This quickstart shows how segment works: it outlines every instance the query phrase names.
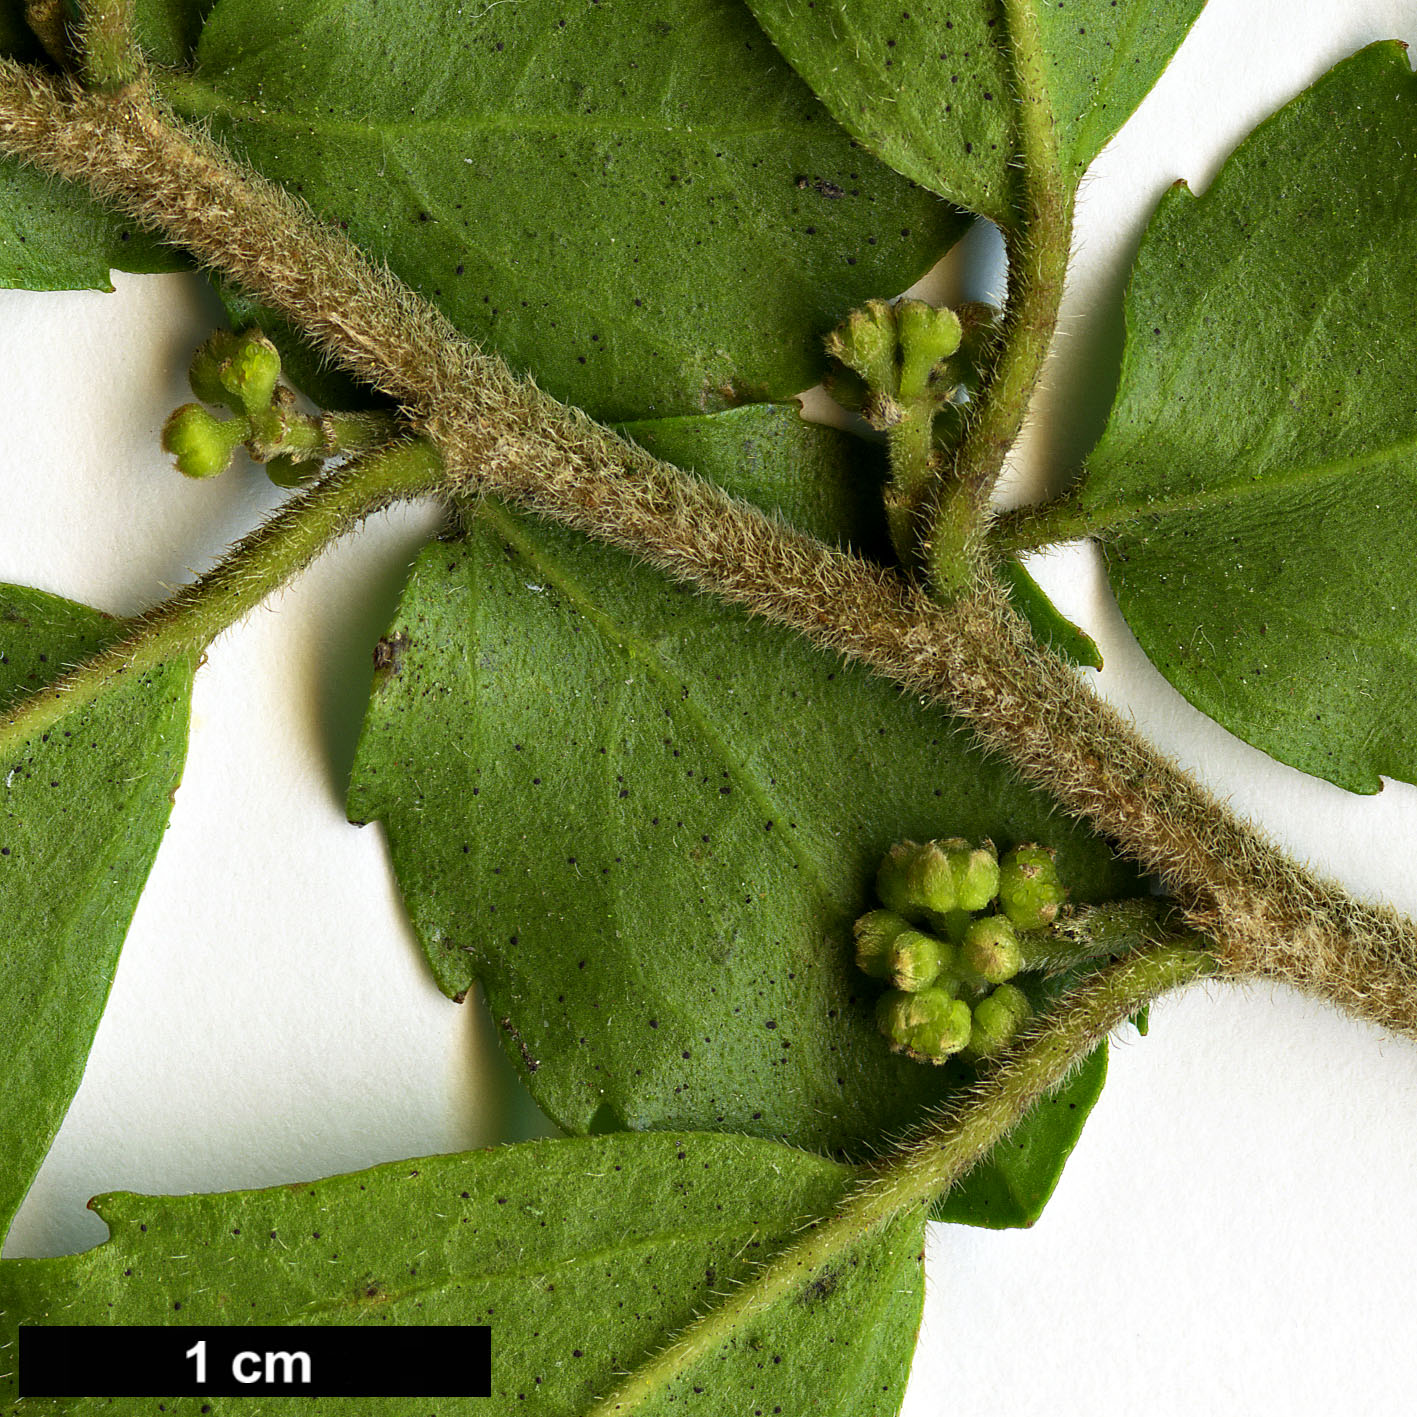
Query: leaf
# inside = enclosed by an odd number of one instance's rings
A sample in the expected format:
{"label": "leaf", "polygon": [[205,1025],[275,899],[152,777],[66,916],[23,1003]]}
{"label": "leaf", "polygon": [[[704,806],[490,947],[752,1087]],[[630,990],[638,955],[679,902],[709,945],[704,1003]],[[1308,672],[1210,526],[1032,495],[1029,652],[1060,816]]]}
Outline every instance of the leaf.
{"label": "leaf", "polygon": [[912,283],[961,235],[967,219],[859,152],[773,50],[741,6],[724,0],[686,0],[668,12],[650,0],[519,0],[519,4],[466,7],[443,0],[353,0],[337,6],[295,6],[275,0],[219,0],[201,37],[197,78],[168,77],[162,88],[183,113],[207,119],[263,172],[287,184],[443,310],[468,334],[491,344],[553,392],[606,419],[665,415],[791,396],[820,379],[823,334],[866,297],[892,295]]}
{"label": "leaf", "polygon": [[[921,1067],[889,1053],[872,1020],[876,988],[853,967],[850,922],[869,905],[876,862],[895,839],[951,835],[1054,842],[1079,900],[1109,895],[1132,881],[1102,843],[968,747],[956,724],[794,637],[671,585],[625,556],[489,505],[465,538],[433,545],[420,558],[381,653],[348,805],[354,820],[382,819],[413,925],[444,992],[459,998],[480,978],[506,1044],[540,1106],[569,1131],[687,1127],[738,1130],[859,1157],[878,1147],[960,1083],[962,1069]],[[765,506],[781,505],[797,457],[785,438],[770,461],[741,467],[733,488]],[[718,419],[773,418],[744,409]]]}
{"label": "leaf", "polygon": [[1127,300],[1127,351],[1118,395],[1080,496],[1083,527],[1104,537],[1110,577],[1125,617],[1151,660],[1191,702],[1239,736],[1281,760],[1354,791],[1377,791],[1381,774],[1417,781],[1417,722],[1408,688],[1417,647],[1417,603],[1411,593],[1410,548],[1414,537],[1413,482],[1417,469],[1417,330],[1411,308],[1417,224],[1417,90],[1401,45],[1380,43],[1348,59],[1255,131],[1198,200],[1179,187],[1164,199],[1141,247]]}
{"label": "leaf", "polygon": [[[114,1233],[108,1242],[77,1257],[0,1262],[0,1330],[30,1323],[491,1324],[493,1398],[439,1399],[439,1417],[577,1413],[656,1352],[671,1335],[838,1203],[855,1172],[774,1143],[724,1135],[620,1136],[546,1141],[400,1163],[313,1183],[223,1195],[153,1198],[113,1194],[93,1204]],[[918,1213],[894,1223],[817,1280],[756,1312],[715,1350],[637,1412],[677,1411],[687,1402],[715,1412],[798,1411],[809,1393],[814,1412],[887,1416],[899,1408],[921,1312],[923,1219]],[[19,1404],[13,1412],[149,1414],[151,1398]],[[390,1398],[334,1406],[363,1413],[427,1417],[428,1400]],[[278,1409],[291,1417],[328,1410],[329,1401],[284,1397]],[[210,1400],[214,1412],[250,1411],[248,1403]],[[14,1392],[12,1365],[0,1378],[0,1400]]]}
{"label": "leaf", "polygon": [[169,67],[184,66],[192,61],[203,24],[216,0],[135,0],[135,29],[140,44],[150,62]]}
{"label": "leaf", "polygon": [[[0,736],[0,918],[4,919],[5,986],[0,996],[0,1135],[6,1143],[0,1161],[0,1235],[6,1229],[41,1162],[80,1081],[89,1048],[107,997],[123,938],[166,825],[185,756],[191,664],[172,664],[146,676],[122,680],[30,741],[18,741],[13,732]],[[92,609],[33,590],[0,586],[0,710],[8,709],[111,638],[116,623]]]}
{"label": "leaf", "polygon": [[1047,69],[1047,87],[1056,122],[1064,174],[1072,187],[1157,82],[1204,7],[1203,0],[1034,0]]}
{"label": "leaf", "polygon": [[832,428],[804,421],[796,403],[784,405],[750,405],[716,415],[636,421],[620,425],[619,431],[658,457],[708,477],[733,494],[754,502],[800,529],[830,543],[852,544],[864,554],[891,555],[882,494],[888,471],[884,445],[848,436]]}
{"label": "leaf", "polygon": [[999,564],[998,573],[1015,610],[1026,619],[1039,642],[1072,664],[1100,670],[1103,666],[1101,653],[1094,640],[1057,610],[1020,561],[1009,557]]}
{"label": "leaf", "polygon": [[[908,178],[1005,227],[1015,225],[1019,155],[1016,112],[1009,96],[1017,90],[1008,59],[1004,7],[995,0],[926,0],[907,9],[886,0],[747,0],[768,34],[841,124],[866,147]],[[1156,81],[1205,2],[1197,0],[1035,0],[1065,179],[1070,189]]]}
{"label": "leaf", "polygon": [[933,1218],[993,1229],[1031,1226],[1042,1212],[1081,1133],[1082,1126],[1101,1093],[1107,1075],[1108,1051],[1106,1044],[1098,1047],[1055,1093],[1039,1102],[1020,1124],[997,1144],[987,1161],[974,1169],[938,1203]]}
{"label": "leaf", "polygon": [[11,159],[0,159],[0,287],[37,290],[112,289],[109,270],[150,273],[183,269],[186,263],[180,254],[148,235],[127,219],[109,213],[71,186],[62,184]]}

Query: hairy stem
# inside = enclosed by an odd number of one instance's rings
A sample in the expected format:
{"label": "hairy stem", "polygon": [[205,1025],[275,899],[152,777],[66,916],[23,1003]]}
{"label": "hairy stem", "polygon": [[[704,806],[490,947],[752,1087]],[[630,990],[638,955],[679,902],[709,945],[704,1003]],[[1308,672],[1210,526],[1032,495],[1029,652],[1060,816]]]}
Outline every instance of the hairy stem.
{"label": "hairy stem", "polygon": [[1127,954],[1159,946],[1175,938],[1180,916],[1173,904],[1158,897],[1137,897],[1078,907],[1063,914],[1050,928],[1019,932],[1024,961],[1023,970],[1057,975],[1090,960],[1114,959]]}
{"label": "hairy stem", "polygon": [[285,315],[349,368],[401,402],[445,455],[448,492],[489,492],[626,549],[674,577],[804,634],[820,647],[866,664],[907,690],[970,721],[979,741],[1165,881],[1232,971],[1289,981],[1389,1027],[1417,1036],[1417,929],[1388,909],[1360,903],[1299,867],[1144,740],[1033,638],[988,579],[946,609],[886,570],[808,538],[637,448],[510,374],[502,361],[471,346],[432,308],[277,186],[238,168],[211,140],[173,125],[136,92],[108,98],[80,95],[10,62],[0,60],[0,148],[93,190],[172,239]]}
{"label": "hairy stem", "polygon": [[25,21],[51,59],[62,68],[68,67],[73,57],[65,12],[65,0],[25,0]]}
{"label": "hairy stem", "polygon": [[84,81],[96,89],[115,90],[135,81],[142,73],[143,61],[134,36],[134,0],[82,0],[79,46]]}
{"label": "hairy stem", "polygon": [[658,1397],[695,1364],[713,1355],[746,1321],[797,1292],[894,1220],[926,1211],[932,1202],[987,1156],[996,1143],[1114,1028],[1159,994],[1199,977],[1213,967],[1212,958],[1199,949],[1174,944],[1130,957],[1091,977],[1064,998],[961,1102],[878,1168],[857,1194],[772,1260],[754,1277],[689,1326],[670,1347],[628,1377],[617,1391],[595,1405],[586,1417],[625,1414]]}
{"label": "hairy stem", "polygon": [[1019,554],[1090,536],[1103,529],[1104,523],[1087,513],[1069,496],[1055,501],[1018,508],[1001,514],[992,522],[988,532],[990,544],[1000,553]]}
{"label": "hairy stem", "polygon": [[274,406],[249,415],[252,435],[245,440],[254,460],[267,463],[277,456],[291,456],[312,463],[338,456],[361,456],[388,443],[399,435],[402,427],[392,415],[378,411],[323,414],[317,417],[296,412],[292,401],[279,400]]}
{"label": "hairy stem", "polygon": [[938,459],[934,450],[934,407],[923,399],[903,407],[900,419],[886,429],[891,479],[884,495],[888,529],[896,555],[902,566],[913,566],[917,560],[917,520],[919,507],[938,477]]}
{"label": "hairy stem", "polygon": [[418,439],[398,444],[331,474],[285,504],[271,520],[241,542],[220,565],[168,600],[157,611],[129,622],[111,644],[36,694],[12,706],[0,718],[0,755],[9,752],[96,696],[118,675],[143,673],[166,661],[198,655],[218,633],[238,621],[310,562],[325,547],[376,510],[400,500],[438,489],[444,477],[442,457],[430,443]]}
{"label": "hairy stem", "polygon": [[1070,251],[1072,213],[1070,189],[1063,170],[1048,89],[1046,63],[1033,0],[1003,0],[1017,105],[1023,182],[1020,222],[1005,233],[1010,287],[999,355],[957,450],[952,475],[941,484],[936,505],[928,513],[924,558],[932,584],[948,599],[962,591],[960,564],[978,567],[984,556],[982,531],[988,515],[989,500],[1005,458],[1020,431],[1055,331]]}

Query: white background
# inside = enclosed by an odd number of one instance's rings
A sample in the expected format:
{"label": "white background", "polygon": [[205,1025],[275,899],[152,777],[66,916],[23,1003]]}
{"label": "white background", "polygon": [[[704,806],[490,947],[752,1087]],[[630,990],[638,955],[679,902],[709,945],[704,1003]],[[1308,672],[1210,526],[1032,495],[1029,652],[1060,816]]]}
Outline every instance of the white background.
{"label": "white background", "polygon": [[[190,758],[169,831],[134,922],[81,1092],[8,1241],[7,1255],[60,1253],[99,1242],[104,1232],[83,1201],[104,1190],[189,1191],[277,1183],[534,1131],[476,1007],[450,1005],[428,980],[401,913],[378,830],[347,826],[341,807],[375,640],[392,610],[404,566],[439,520],[431,506],[388,513],[327,556],[293,588],[216,643],[196,685]],[[1214,986],[1155,1009],[1151,1038],[1116,1047],[1110,1083],[1042,1221],[1029,1233],[934,1229],[926,1319],[906,1414],[1353,1413],[1409,1411],[1417,1365],[1411,1322],[1417,1284],[1417,1049],[1285,991]],[[178,478],[156,447],[162,419],[188,396],[181,371],[218,316],[196,279],[118,277],[116,295],[0,293],[1,580],[30,584],[129,615],[211,563],[281,495],[249,467],[202,485]],[[1150,209],[1177,176],[1202,189],[1228,151],[1259,120],[1352,50],[1376,38],[1417,38],[1417,0],[1213,0],[1174,65],[1088,178],[1079,206],[1073,282],[1046,387],[1008,492],[1015,501],[1075,467],[1104,418],[1120,337],[1121,285]],[[1150,670],[1118,618],[1090,549],[1079,546],[1038,562],[1039,578],[1098,639],[1108,662],[1099,686],[1155,739],[1299,854],[1364,894],[1417,912],[1417,791],[1398,783],[1360,799],[1281,767],[1207,723]],[[984,238],[948,274],[969,295],[989,286],[996,246]]]}

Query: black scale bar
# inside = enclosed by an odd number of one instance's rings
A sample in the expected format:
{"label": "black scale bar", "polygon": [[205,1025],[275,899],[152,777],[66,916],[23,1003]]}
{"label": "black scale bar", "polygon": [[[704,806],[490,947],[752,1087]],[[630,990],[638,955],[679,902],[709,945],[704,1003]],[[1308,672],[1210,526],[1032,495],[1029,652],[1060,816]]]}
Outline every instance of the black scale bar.
{"label": "black scale bar", "polygon": [[149,1397],[275,1395],[379,1397],[488,1397],[491,1389],[491,1334],[488,1326],[20,1326],[18,1378],[20,1397]]}

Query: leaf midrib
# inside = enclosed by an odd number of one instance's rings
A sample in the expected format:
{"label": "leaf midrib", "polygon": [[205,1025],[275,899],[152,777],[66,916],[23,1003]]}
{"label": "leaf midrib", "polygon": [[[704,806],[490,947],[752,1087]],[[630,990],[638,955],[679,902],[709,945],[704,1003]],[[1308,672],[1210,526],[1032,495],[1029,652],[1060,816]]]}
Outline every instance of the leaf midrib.
{"label": "leaf midrib", "polygon": [[392,137],[473,137],[485,133],[542,133],[550,135],[578,132],[593,134],[642,133],[701,141],[742,138],[778,139],[792,127],[817,132],[813,125],[780,121],[750,123],[712,122],[697,126],[691,123],[677,125],[668,120],[612,113],[596,118],[567,113],[459,115],[455,118],[412,119],[346,118],[288,108],[270,108],[254,100],[230,97],[207,80],[189,75],[168,74],[160,77],[158,85],[163,95],[187,118],[221,116],[291,132],[312,133],[371,141]]}
{"label": "leaf midrib", "polygon": [[1249,473],[1247,479],[1213,486],[1185,496],[1150,499],[1143,502],[1103,506],[1082,504],[1086,525],[1080,534],[1092,535],[1113,531],[1131,524],[1169,516],[1204,511],[1222,505],[1323,484],[1399,463],[1402,458],[1417,456],[1417,431],[1410,436],[1377,450],[1317,463],[1306,467],[1275,469],[1251,463],[1239,465],[1238,471]]}

